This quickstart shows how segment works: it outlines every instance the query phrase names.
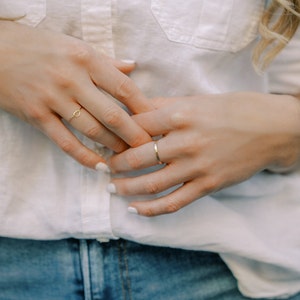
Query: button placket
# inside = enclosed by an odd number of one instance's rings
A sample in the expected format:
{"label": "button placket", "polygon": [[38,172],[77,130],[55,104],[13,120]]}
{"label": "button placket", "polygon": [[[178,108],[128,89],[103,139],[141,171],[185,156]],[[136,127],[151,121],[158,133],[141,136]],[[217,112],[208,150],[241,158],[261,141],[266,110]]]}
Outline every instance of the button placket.
{"label": "button placket", "polygon": [[[100,241],[107,241],[110,239],[117,239],[112,233],[110,215],[110,195],[106,190],[106,186],[110,180],[109,174],[105,174],[99,173],[96,177],[91,174],[86,174],[92,171],[86,169],[83,177],[84,183],[86,186],[86,193],[82,205],[82,216],[85,221],[83,225],[83,233],[88,236],[97,238]],[[100,53],[103,53],[114,58],[114,51],[112,31],[112,0],[81,0],[81,13],[82,35],[83,40]],[[110,150],[100,144],[93,142],[87,138],[85,138],[85,144],[99,154],[105,158],[109,155]]]}
{"label": "button placket", "polygon": [[105,53],[110,56],[114,57],[114,52],[112,30],[112,0],[81,0],[81,13],[82,31],[83,39],[96,49],[97,51]]}

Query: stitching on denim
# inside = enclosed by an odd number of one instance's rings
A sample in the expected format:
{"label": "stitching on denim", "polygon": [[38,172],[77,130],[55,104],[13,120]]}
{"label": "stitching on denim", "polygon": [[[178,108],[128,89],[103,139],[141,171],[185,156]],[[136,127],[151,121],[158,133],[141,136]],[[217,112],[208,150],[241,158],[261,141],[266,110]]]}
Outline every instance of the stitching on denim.
{"label": "stitching on denim", "polygon": [[128,263],[128,257],[126,245],[126,241],[119,241],[118,243],[119,257],[118,255],[119,266],[119,270],[122,287],[122,291],[123,299],[126,300],[128,299],[131,300],[133,299],[132,296],[131,282],[130,281]]}
{"label": "stitching on denim", "polygon": [[129,300],[132,300],[132,294],[131,283],[129,273],[128,262],[127,245],[126,241],[124,241],[124,247],[123,251],[124,255],[124,260],[126,275],[126,280],[128,291],[129,296]]}
{"label": "stitching on denim", "polygon": [[122,266],[122,250],[121,241],[118,241],[118,255],[119,269],[119,273],[122,289],[122,295],[124,300],[126,300],[126,292],[125,290],[123,277],[122,272],[123,274],[122,269],[123,269]]}

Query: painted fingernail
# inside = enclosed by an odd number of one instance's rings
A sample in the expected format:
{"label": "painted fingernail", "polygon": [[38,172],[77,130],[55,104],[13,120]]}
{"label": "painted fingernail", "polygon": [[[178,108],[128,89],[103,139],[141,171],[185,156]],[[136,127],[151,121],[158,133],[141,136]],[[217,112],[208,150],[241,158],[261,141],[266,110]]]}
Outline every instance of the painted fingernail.
{"label": "painted fingernail", "polygon": [[115,184],[111,183],[109,184],[108,184],[106,188],[109,193],[116,194],[117,192],[117,190]]}
{"label": "painted fingernail", "polygon": [[105,173],[111,173],[111,171],[109,167],[107,167],[109,166],[101,162],[99,162],[95,167],[95,168],[97,171],[101,171]]}
{"label": "painted fingernail", "polygon": [[138,214],[138,210],[136,208],[132,207],[128,207],[128,209],[127,209],[129,213],[134,214]]}
{"label": "painted fingernail", "polygon": [[127,64],[135,64],[135,61],[134,60],[126,59],[122,59],[121,61]]}

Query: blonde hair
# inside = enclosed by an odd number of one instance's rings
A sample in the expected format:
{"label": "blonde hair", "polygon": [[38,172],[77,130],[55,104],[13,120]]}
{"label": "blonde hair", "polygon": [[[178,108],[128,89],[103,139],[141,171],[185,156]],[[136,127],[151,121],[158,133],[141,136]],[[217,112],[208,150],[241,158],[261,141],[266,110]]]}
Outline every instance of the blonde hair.
{"label": "blonde hair", "polygon": [[296,32],[300,22],[300,0],[273,0],[266,9],[262,17],[259,27],[259,31],[261,38],[254,50],[253,55],[253,62],[256,69],[260,72],[266,69],[266,68],[280,51],[284,48]]}

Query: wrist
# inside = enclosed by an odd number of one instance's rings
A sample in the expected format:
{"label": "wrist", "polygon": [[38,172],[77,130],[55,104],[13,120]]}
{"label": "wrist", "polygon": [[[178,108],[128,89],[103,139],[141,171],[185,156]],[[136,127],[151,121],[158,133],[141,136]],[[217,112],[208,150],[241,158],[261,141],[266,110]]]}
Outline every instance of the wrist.
{"label": "wrist", "polygon": [[277,126],[279,126],[279,129],[277,133],[277,141],[274,147],[274,156],[271,164],[267,168],[268,171],[279,173],[284,173],[293,171],[300,167],[300,100],[297,96],[283,95],[271,95],[275,97],[274,98],[274,105],[278,104],[278,108],[276,108],[281,110],[280,118],[276,121],[278,121]]}

